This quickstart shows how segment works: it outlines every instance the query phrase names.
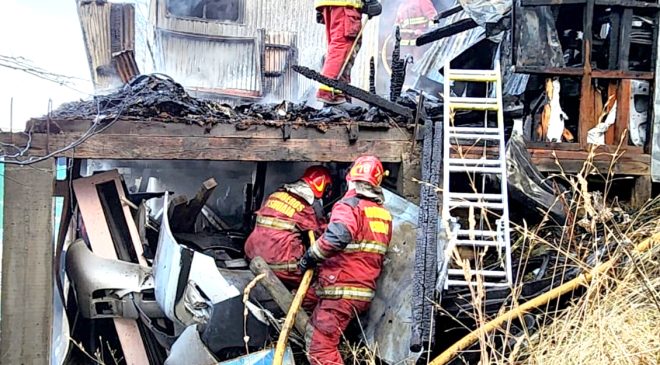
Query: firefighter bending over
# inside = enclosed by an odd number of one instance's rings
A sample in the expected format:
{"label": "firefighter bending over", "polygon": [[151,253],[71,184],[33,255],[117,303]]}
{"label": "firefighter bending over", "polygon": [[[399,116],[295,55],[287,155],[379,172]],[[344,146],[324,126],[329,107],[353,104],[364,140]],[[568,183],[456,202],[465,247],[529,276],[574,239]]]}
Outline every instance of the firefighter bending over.
{"label": "firefighter bending over", "polygon": [[312,230],[317,237],[323,232],[325,225],[320,200],[329,189],[331,178],[329,171],[323,166],[312,166],[306,170],[300,180],[291,184],[286,184],[269,196],[261,208],[256,213],[256,226],[245,242],[245,253],[250,260],[258,256],[262,257],[269,265],[278,278],[291,290],[297,288],[302,279],[302,274],[297,265],[306,250],[303,241],[303,237],[307,238],[307,231]]}
{"label": "firefighter bending over", "polygon": [[303,272],[318,265],[318,277],[313,296],[318,297],[305,336],[309,360],[312,365],[343,364],[338,347],[343,332],[351,321],[358,313],[366,311],[375,293],[377,279],[380,274],[383,262],[392,234],[392,217],[388,210],[383,207],[384,198],[380,185],[385,174],[380,160],[373,156],[363,156],[355,161],[346,178],[349,189],[342,199],[334,205],[328,227],[324,233],[307,251],[299,263]]}

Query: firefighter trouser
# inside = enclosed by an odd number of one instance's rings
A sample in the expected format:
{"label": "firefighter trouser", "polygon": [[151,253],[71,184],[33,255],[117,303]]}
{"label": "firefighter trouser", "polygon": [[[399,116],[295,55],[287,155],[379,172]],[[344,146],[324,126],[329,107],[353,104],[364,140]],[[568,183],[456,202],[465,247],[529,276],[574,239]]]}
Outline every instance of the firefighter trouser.
{"label": "firefighter trouser", "polygon": [[[332,79],[338,79],[346,82],[350,82],[350,72],[356,55],[360,48],[361,43],[360,39],[356,40],[362,26],[361,19],[361,14],[359,10],[352,7],[334,6],[321,7],[326,28],[327,48],[327,52],[321,74]],[[321,85],[317,94],[317,98],[321,101],[329,103],[340,103],[346,100],[344,96],[339,92],[325,85]],[[346,62],[346,66],[342,74],[340,73]],[[352,53],[351,50],[356,42],[357,42]]]}
{"label": "firefighter trouser", "polygon": [[340,354],[338,347],[344,331],[352,319],[358,314],[367,310],[370,303],[365,301],[342,299],[320,299],[312,314],[310,322],[307,327],[305,337],[308,355],[308,359],[311,365],[343,365],[344,363]]}

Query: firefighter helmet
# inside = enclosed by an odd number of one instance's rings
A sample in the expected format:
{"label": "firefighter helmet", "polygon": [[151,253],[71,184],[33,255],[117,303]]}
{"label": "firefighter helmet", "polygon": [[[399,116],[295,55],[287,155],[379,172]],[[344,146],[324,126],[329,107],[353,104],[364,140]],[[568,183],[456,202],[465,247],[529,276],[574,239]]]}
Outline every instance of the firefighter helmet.
{"label": "firefighter helmet", "polygon": [[381,161],[376,156],[368,155],[357,158],[353,164],[346,178],[347,181],[360,181],[367,182],[375,186],[380,186],[383,177],[388,175],[388,172],[384,170]]}
{"label": "firefighter helmet", "polygon": [[322,166],[318,165],[316,166],[312,166],[306,169],[301,179],[302,180],[309,185],[313,192],[315,197],[318,199],[322,198],[325,192],[331,184],[331,178],[329,170]]}

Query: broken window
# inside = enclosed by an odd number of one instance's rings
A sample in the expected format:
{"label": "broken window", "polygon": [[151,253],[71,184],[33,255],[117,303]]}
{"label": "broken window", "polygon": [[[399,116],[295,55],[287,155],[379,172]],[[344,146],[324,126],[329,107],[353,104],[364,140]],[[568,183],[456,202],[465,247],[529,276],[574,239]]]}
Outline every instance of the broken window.
{"label": "broken window", "polygon": [[244,0],[167,0],[167,9],[170,14],[175,16],[184,17],[196,18],[229,22],[241,22],[244,9]]}

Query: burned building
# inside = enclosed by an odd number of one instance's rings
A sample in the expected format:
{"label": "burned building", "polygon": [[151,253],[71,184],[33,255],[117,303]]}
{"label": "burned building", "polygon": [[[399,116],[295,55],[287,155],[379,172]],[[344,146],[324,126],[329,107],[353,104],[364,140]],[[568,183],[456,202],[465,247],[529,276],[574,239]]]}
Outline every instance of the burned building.
{"label": "burned building", "polygon": [[[374,304],[364,319],[365,342],[380,347],[379,357],[387,363],[413,363],[426,352],[449,344],[439,341],[436,302],[471,329],[469,289],[447,289],[445,278],[461,276],[446,248],[460,235],[464,244],[490,248],[487,238],[506,236],[485,273],[494,278],[484,310],[489,316],[500,311],[516,284],[525,290],[524,302],[580,274],[575,267],[554,274],[548,268],[549,259],[565,264],[568,259],[555,249],[526,268],[512,261],[508,206],[544,208],[558,223],[567,220],[566,201],[553,206],[563,189],[551,176],[581,173],[597,185],[606,176],[626,177],[629,190],[620,196],[638,206],[650,196],[657,151],[657,49],[658,2],[559,1],[551,0],[435,2],[439,15],[435,25],[415,41],[429,48],[410,65],[389,14],[367,25],[354,85],[336,84],[364,107],[353,111],[311,107],[305,98],[315,87],[323,51],[322,36],[309,1],[152,0],[149,17],[156,74],[141,74],[136,59],[134,7],[126,3],[84,2],[78,6],[94,82],[101,93],[90,100],[71,103],[29,122],[24,133],[1,133],[6,159],[5,235],[3,248],[1,357],[9,363],[47,362],[57,350],[82,362],[86,351],[121,357],[128,364],[238,361],[240,355],[266,356],[284,311],[263,282],[250,284],[256,275],[243,256],[243,241],[265,196],[312,164],[325,164],[335,177],[334,197],[339,197],[348,165],[362,154],[377,154],[391,174],[385,180],[388,208],[394,213],[396,229]],[[502,209],[506,218],[474,219],[474,210]],[[470,171],[480,174],[480,191],[463,191]],[[466,216],[448,216],[450,202],[468,211]],[[53,224],[53,208],[62,206],[57,232]],[[385,8],[396,9],[400,1],[383,1]],[[470,263],[476,249],[464,253]],[[509,258],[505,266],[496,255]],[[450,172],[468,175],[454,179]]]}

